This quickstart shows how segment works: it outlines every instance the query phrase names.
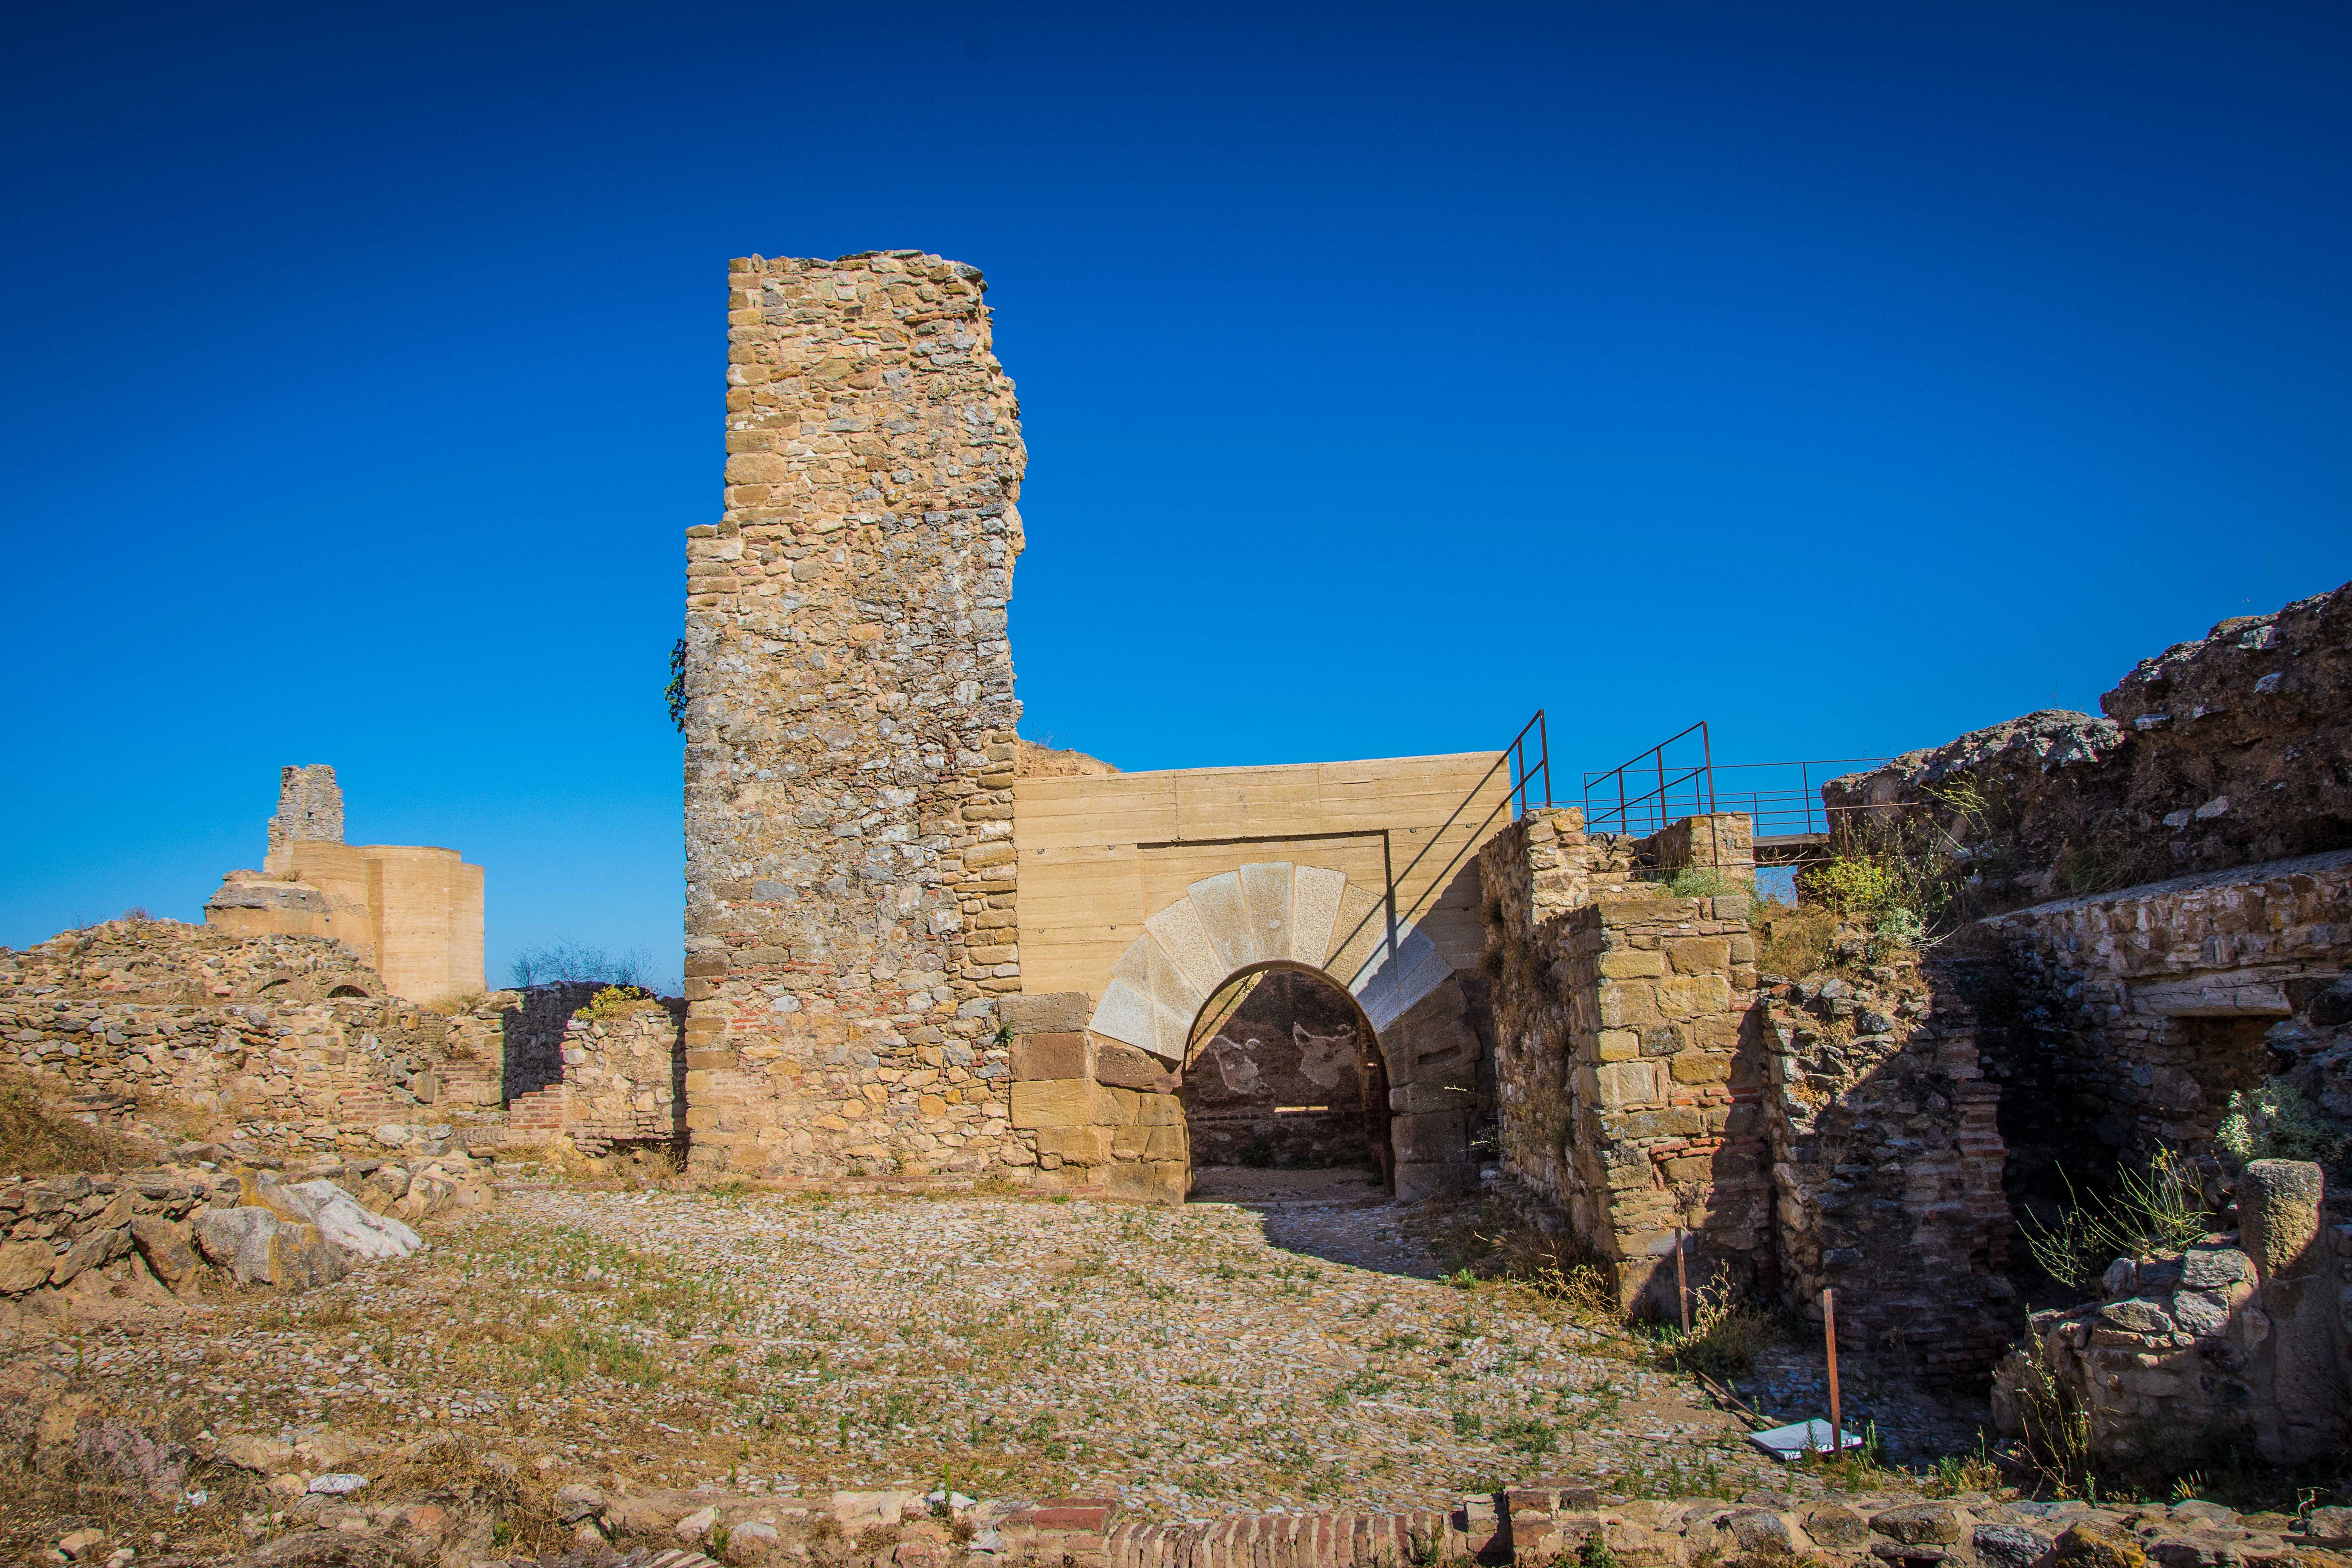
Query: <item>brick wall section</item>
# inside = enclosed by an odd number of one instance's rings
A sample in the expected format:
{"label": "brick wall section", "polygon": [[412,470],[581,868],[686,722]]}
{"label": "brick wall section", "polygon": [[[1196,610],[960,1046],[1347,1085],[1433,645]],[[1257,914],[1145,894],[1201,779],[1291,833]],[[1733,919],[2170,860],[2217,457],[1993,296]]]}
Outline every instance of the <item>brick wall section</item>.
{"label": "brick wall section", "polygon": [[1763,1011],[1769,1060],[1768,1128],[1774,1156],[1775,1217],[1781,1299],[1819,1322],[1822,1288],[1836,1289],[1840,1342],[1853,1352],[1886,1355],[1927,1378],[1946,1382],[1984,1372],[2003,1353],[2013,1332],[2017,1295],[2006,1277],[2013,1230],[2001,1181],[2007,1152],[1997,1123],[2000,1089],[1983,1077],[1976,1016],[1955,977],[1923,972],[1913,958],[1858,984],[1842,976],[1815,976],[1770,989]]}
{"label": "brick wall section", "polygon": [[1011,822],[1016,720],[1005,611],[1023,535],[1016,505],[1024,460],[1012,385],[993,356],[978,271],[931,255],[891,251],[824,261],[751,258],[730,263],[725,509],[719,523],[688,529],[686,796],[688,1115],[695,1166],[788,1177],[974,1175],[1017,1156],[1008,1121],[995,998],[1020,987]]}

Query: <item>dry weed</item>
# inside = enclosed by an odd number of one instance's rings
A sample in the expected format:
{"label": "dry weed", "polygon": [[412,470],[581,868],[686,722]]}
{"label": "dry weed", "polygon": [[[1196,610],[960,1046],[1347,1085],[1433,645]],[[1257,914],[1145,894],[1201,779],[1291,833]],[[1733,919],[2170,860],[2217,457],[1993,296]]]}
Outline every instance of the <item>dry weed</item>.
{"label": "dry weed", "polygon": [[11,1072],[0,1075],[0,1175],[27,1175],[57,1173],[119,1171],[153,1164],[161,1152],[142,1142],[53,1112],[45,1102],[39,1083],[26,1074]]}

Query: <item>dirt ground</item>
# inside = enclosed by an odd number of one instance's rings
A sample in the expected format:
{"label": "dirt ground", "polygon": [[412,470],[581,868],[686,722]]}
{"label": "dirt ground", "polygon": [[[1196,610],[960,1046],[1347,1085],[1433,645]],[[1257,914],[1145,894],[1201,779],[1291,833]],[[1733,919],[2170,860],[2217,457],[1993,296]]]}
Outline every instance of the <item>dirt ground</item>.
{"label": "dirt ground", "polygon": [[[1650,1369],[1625,1335],[1584,1324],[1525,1288],[1442,1279],[1447,1247],[1476,1213],[1387,1205],[1357,1173],[1248,1172],[1223,1197],[1172,1209],[1021,1197],[827,1197],[508,1183],[499,1207],[428,1226],[429,1250],[297,1297],[215,1295],[185,1313],[0,1344],[0,1373],[219,1438],[324,1429],[385,1448],[441,1431],[545,1475],[625,1477],[645,1485],[812,1493],[918,1483],[982,1496],[1114,1495],[1139,1518],[1209,1518],[1235,1507],[1434,1507],[1532,1475],[1572,1475],[1622,1497],[1806,1489],[1740,1439],[1748,1424],[1686,1378]],[[1800,1350],[1769,1352],[1741,1396],[1770,1415],[1815,1414]],[[1882,1402],[1887,1433],[1963,1447],[1974,1435],[1959,1417]],[[1871,1419],[1870,1392],[1853,1390],[1847,1409]]]}

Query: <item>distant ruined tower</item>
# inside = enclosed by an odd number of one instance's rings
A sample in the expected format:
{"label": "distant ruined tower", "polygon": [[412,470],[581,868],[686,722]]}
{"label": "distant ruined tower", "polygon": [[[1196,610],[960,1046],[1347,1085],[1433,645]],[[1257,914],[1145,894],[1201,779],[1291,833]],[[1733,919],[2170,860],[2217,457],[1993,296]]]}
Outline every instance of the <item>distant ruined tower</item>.
{"label": "distant ruined tower", "polygon": [[455,850],[430,847],[345,845],[342,796],[332,766],[317,764],[281,767],[278,806],[268,824],[268,850],[261,871],[232,870],[205,904],[206,923],[243,934],[277,933],[329,937],[345,943],[376,970],[393,994],[422,1003],[484,992],[484,868],[465,863]]}
{"label": "distant ruined tower", "polygon": [[1013,386],[992,354],[980,273],[932,255],[898,250],[824,260],[745,258],[730,262],[724,512],[688,531],[685,803],[688,1113],[695,1164],[782,1174],[929,1175],[1034,1159],[1009,1135],[995,998],[1020,989],[1011,816],[1017,718],[1005,612],[1023,536],[1016,504],[1025,459]]}
{"label": "distant ruined tower", "polygon": [[296,840],[342,843],[344,831],[342,797],[331,764],[282,766],[278,807],[268,825],[268,849],[273,856]]}

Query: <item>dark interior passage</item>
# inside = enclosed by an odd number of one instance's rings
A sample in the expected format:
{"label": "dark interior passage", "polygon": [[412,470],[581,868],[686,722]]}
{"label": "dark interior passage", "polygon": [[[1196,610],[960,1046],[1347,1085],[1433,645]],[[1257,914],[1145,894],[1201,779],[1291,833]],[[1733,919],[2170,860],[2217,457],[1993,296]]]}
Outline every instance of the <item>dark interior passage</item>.
{"label": "dark interior passage", "polygon": [[1380,1167],[1375,1123],[1386,1120],[1367,1107],[1386,1098],[1375,1042],[1369,1038],[1352,1000],[1330,980],[1304,971],[1271,970],[1250,976],[1211,1002],[1194,1042],[1180,1090],[1194,1166],[1298,1170]]}

